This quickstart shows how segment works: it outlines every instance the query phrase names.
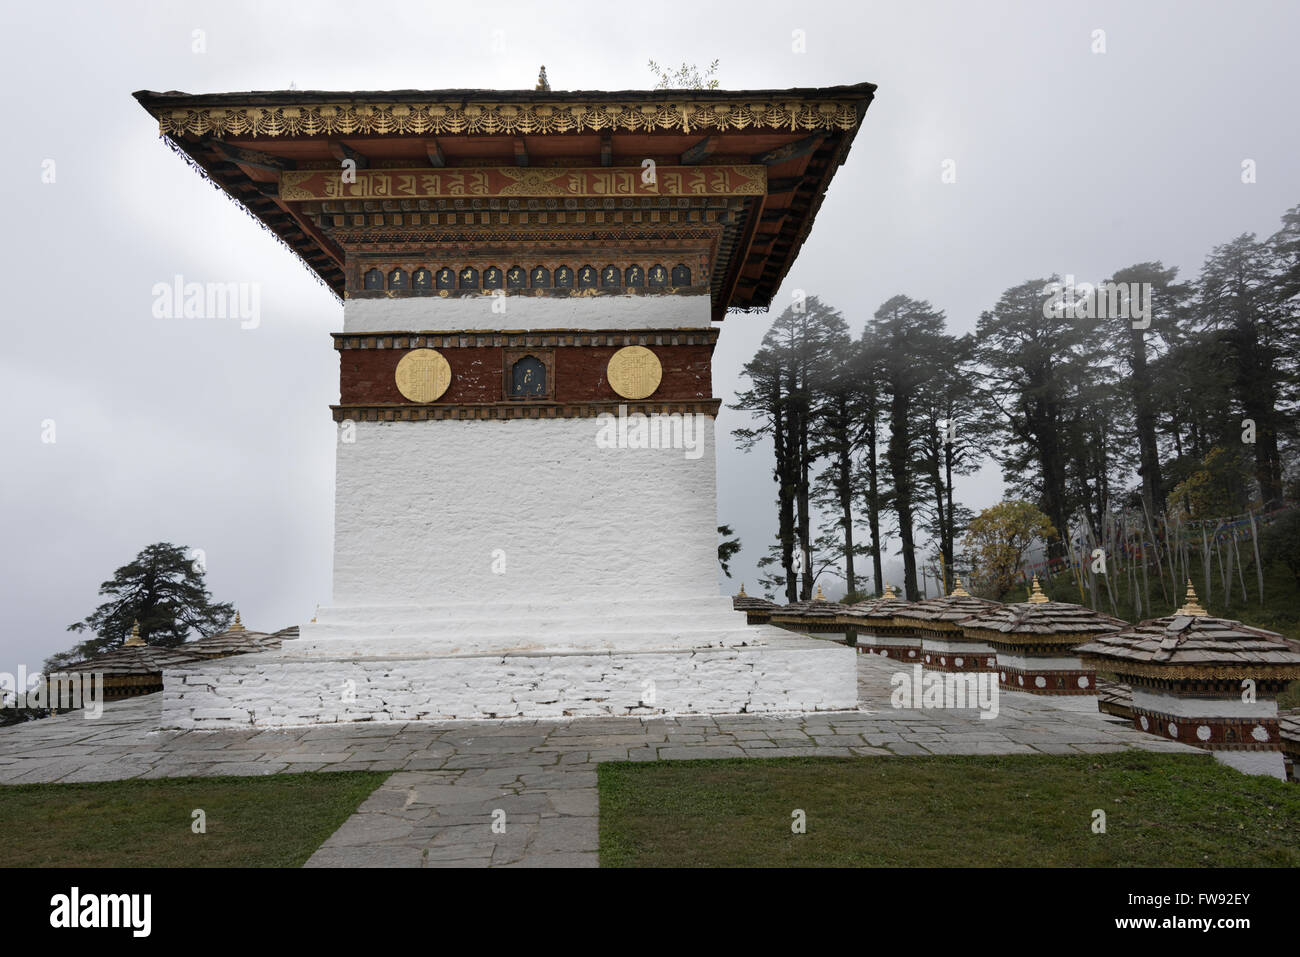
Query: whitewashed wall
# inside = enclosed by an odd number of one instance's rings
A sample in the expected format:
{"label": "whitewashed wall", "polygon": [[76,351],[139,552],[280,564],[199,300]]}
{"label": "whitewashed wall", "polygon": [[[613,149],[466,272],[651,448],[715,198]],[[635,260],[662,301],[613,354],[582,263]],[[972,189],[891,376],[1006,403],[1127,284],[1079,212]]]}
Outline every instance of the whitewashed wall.
{"label": "whitewashed wall", "polygon": [[611,596],[683,598],[716,596],[716,501],[713,420],[700,416],[702,454],[692,460],[680,449],[602,449],[597,447],[598,419],[357,423],[354,442],[338,444],[335,529],[334,604],[339,605],[472,603],[537,599],[588,601]]}

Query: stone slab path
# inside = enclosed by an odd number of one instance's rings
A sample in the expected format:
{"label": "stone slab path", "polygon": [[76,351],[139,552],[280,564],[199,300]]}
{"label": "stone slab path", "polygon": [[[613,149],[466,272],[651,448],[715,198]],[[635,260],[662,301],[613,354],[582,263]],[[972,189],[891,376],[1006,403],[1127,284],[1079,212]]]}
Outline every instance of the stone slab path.
{"label": "stone slab path", "polygon": [[982,720],[976,710],[901,710],[890,706],[890,678],[899,665],[873,655],[858,655],[860,706],[857,711],[780,715],[685,716],[681,717],[330,725],[296,729],[199,732],[158,731],[159,694],[108,705],[100,718],[89,721],[76,712],[0,730],[0,784],[351,770],[395,771],[314,854],[306,866],[597,866],[598,817],[596,769],[599,762],[735,757],[1041,753],[1050,754],[1104,753],[1129,749],[1200,754],[1196,749],[1148,735],[1095,711],[1092,698],[1053,699],[1015,692],[1001,692],[998,717]]}

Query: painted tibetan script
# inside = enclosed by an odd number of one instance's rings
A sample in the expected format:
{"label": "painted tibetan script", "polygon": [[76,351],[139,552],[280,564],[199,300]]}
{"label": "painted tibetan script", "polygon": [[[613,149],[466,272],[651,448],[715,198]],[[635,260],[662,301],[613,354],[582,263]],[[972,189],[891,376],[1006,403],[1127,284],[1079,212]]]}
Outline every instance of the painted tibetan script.
{"label": "painted tibetan script", "polygon": [[355,172],[355,182],[345,182],[338,170],[291,170],[280,173],[279,192],[282,200],[387,199],[489,197],[606,197],[763,195],[766,191],[766,167],[757,165],[732,166],[660,167],[649,177],[639,166],[622,169],[600,168],[528,168],[498,167],[449,170],[409,169],[364,170]]}

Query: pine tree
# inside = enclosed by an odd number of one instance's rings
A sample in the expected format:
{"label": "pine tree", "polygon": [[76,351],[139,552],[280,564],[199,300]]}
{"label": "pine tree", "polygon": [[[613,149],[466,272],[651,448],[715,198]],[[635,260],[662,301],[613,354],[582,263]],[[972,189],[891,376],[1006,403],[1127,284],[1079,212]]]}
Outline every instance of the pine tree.
{"label": "pine tree", "polygon": [[195,632],[202,637],[220,632],[228,626],[235,614],[231,603],[213,603],[204,581],[204,571],[199,563],[188,557],[189,548],[159,542],[142,550],[130,563],[117,569],[112,579],[100,585],[99,595],[110,597],[82,621],[69,625],[68,631],[80,633],[89,631],[94,635],[68,651],[52,657],[46,670],[97,655],[120,646],[130,634],[134,623],[138,621],[141,636],[147,644],[168,647],[179,645]]}

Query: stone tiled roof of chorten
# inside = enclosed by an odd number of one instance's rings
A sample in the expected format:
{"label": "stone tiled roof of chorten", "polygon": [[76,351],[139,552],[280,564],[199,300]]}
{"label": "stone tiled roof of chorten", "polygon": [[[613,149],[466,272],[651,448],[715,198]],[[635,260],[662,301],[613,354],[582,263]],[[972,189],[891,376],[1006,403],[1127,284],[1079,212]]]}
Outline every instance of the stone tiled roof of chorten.
{"label": "stone tiled roof of chorten", "polygon": [[733,609],[739,611],[775,611],[781,607],[775,602],[760,596],[753,596],[746,594],[743,583],[740,592],[733,596]]}
{"label": "stone tiled roof of chorten", "polygon": [[896,623],[902,626],[952,628],[972,617],[1000,607],[1001,603],[972,596],[962,587],[961,578],[956,578],[954,590],[948,595],[914,602],[895,616]]}
{"label": "stone tiled roof of chorten", "polygon": [[1300,679],[1300,657],[1280,634],[1245,625],[1236,620],[1212,617],[1200,606],[1189,581],[1186,604],[1172,615],[1145,621],[1127,631],[1098,637],[1076,649],[1081,655],[1094,661],[1098,668],[1121,674],[1174,679],[1210,679],[1233,680],[1252,678],[1275,680]]}
{"label": "stone tiled roof of chorten", "polygon": [[61,672],[94,672],[113,675],[155,674],[168,667],[175,667],[199,660],[198,656],[178,648],[168,648],[146,644],[140,636],[137,623],[133,628],[132,635],[118,648],[62,668]]}
{"label": "stone tiled roof of chorten", "polygon": [[850,607],[849,606],[826,599],[819,585],[817,593],[811,600],[792,603],[773,610],[772,622],[786,621],[807,623],[816,621],[833,622]]}
{"label": "stone tiled roof of chorten", "polygon": [[849,621],[858,620],[874,621],[887,624],[891,623],[896,615],[913,605],[893,591],[892,586],[887,586],[884,593],[881,597],[856,603],[846,606],[845,611],[841,613],[841,617]]}
{"label": "stone tiled roof of chorten", "polygon": [[1131,627],[1130,623],[1077,604],[1052,601],[1043,592],[1035,575],[1028,601],[998,606],[961,623],[962,630],[971,636],[1011,645],[1075,645],[1100,635],[1117,633]]}
{"label": "stone tiled roof of chorten", "polygon": [[297,626],[274,633],[266,633],[245,629],[237,612],[235,623],[225,631],[186,644],[182,647],[196,655],[206,658],[221,657],[272,650],[279,648],[284,640],[297,637]]}

